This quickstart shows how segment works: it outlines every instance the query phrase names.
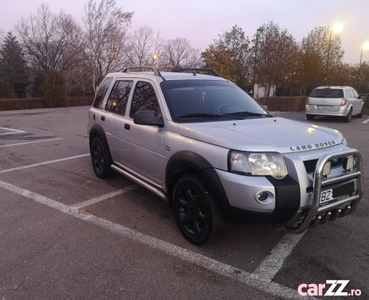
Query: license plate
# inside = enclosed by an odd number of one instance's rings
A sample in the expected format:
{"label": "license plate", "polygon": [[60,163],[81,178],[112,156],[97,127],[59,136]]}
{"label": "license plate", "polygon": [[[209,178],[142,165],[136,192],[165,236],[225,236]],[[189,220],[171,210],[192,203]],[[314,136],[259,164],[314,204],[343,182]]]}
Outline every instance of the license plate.
{"label": "license plate", "polygon": [[350,181],[350,182],[340,185],[333,187],[333,188],[322,191],[320,197],[320,203],[324,203],[329,202],[335,200],[340,200],[346,198],[350,196],[354,193],[355,189],[355,181]]}
{"label": "license plate", "polygon": [[328,110],[332,108],[332,106],[318,106],[318,109],[321,110]]}

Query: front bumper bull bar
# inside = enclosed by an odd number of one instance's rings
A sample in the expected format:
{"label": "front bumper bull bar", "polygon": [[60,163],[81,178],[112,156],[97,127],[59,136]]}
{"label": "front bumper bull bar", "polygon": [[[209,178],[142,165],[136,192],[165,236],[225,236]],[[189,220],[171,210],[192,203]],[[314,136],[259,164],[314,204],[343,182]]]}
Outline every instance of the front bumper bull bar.
{"label": "front bumper bull bar", "polygon": [[[306,229],[315,227],[320,224],[335,220],[339,217],[343,217],[348,214],[354,211],[362,198],[364,191],[364,174],[361,154],[356,150],[352,150],[348,151],[335,153],[329,153],[320,158],[317,163],[313,179],[313,195],[312,204],[302,221],[299,221],[297,226],[283,226],[278,229],[281,231],[285,231],[289,233],[296,233],[296,234],[304,232]],[[324,187],[338,183],[344,183],[351,180],[356,180],[357,184],[357,193],[336,202],[321,206],[320,205],[320,201],[321,193]],[[331,161],[335,159],[344,158],[349,156],[353,156],[356,161],[356,166],[355,170],[333,178],[324,178],[323,173],[323,168],[327,161]]]}

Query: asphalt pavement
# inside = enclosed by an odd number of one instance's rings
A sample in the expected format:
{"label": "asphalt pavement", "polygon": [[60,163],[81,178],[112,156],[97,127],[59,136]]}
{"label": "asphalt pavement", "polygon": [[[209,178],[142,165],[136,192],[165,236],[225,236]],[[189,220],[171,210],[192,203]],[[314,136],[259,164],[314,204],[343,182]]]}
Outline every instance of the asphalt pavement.
{"label": "asphalt pavement", "polygon": [[[196,247],[186,241],[177,229],[172,210],[162,200],[120,175],[107,180],[99,180],[92,171],[86,128],[88,107],[63,108],[0,112],[0,300],[11,299],[299,299],[328,298],[318,294],[319,288],[326,294],[330,287],[336,295],[334,299],[346,299],[345,291],[356,299],[369,299],[369,217],[368,195],[366,193],[355,213],[296,236],[279,232],[274,227],[231,224],[226,235],[220,240],[208,246]],[[368,175],[369,141],[369,118],[353,118],[349,124],[338,119],[322,117],[307,122],[304,114],[272,112],[277,116],[337,129],[343,133],[350,146],[359,150],[363,156],[365,171]],[[369,181],[365,176],[365,187]]]}

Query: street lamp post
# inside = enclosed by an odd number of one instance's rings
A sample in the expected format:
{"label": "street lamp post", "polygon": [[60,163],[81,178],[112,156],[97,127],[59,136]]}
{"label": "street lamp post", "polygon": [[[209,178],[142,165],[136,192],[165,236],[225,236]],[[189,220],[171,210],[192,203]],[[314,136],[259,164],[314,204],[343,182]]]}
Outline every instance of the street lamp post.
{"label": "street lamp post", "polygon": [[264,28],[263,27],[259,27],[257,30],[256,38],[255,49],[254,64],[253,81],[253,97],[255,98],[256,78],[256,73],[257,55],[258,45],[259,33],[263,32]]}
{"label": "street lamp post", "polygon": [[343,27],[343,24],[341,23],[335,23],[329,31],[329,38],[328,45],[327,58],[325,74],[325,85],[327,85],[328,79],[329,59],[330,57],[331,44],[332,36],[333,34],[337,34],[342,31]]}
{"label": "street lamp post", "polygon": [[360,85],[361,75],[361,71],[362,61],[363,51],[369,50],[369,42],[366,42],[362,45],[361,50],[360,61],[359,68],[358,85],[358,89],[360,92]]}

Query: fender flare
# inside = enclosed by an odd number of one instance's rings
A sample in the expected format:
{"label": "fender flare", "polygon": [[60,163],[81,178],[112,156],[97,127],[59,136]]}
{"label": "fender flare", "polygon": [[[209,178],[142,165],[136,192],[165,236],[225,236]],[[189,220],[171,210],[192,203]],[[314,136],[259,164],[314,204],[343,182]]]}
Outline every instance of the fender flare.
{"label": "fender flare", "polygon": [[169,203],[171,206],[172,199],[172,195],[175,184],[181,174],[185,174],[191,172],[197,172],[214,193],[214,196],[219,206],[222,208],[225,206],[229,206],[228,198],[227,197],[221,181],[214,168],[204,157],[196,153],[189,151],[182,151],[173,155],[169,160],[167,164],[166,171],[166,184]]}
{"label": "fender flare", "polygon": [[96,136],[99,137],[106,147],[105,147],[108,152],[109,157],[112,161],[112,157],[110,152],[110,148],[107,140],[106,135],[104,130],[100,124],[95,123],[91,128],[89,134],[89,147],[91,150],[91,145],[93,140]]}

